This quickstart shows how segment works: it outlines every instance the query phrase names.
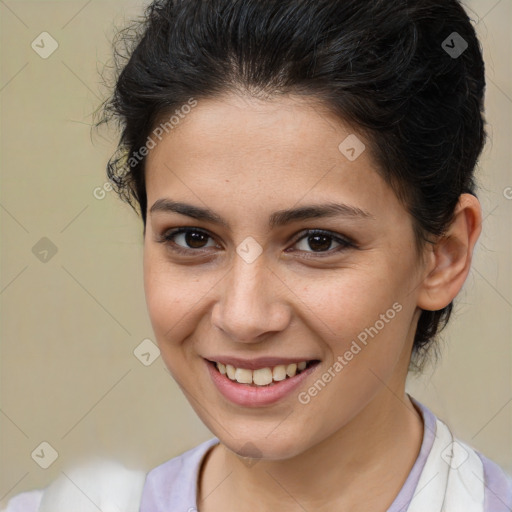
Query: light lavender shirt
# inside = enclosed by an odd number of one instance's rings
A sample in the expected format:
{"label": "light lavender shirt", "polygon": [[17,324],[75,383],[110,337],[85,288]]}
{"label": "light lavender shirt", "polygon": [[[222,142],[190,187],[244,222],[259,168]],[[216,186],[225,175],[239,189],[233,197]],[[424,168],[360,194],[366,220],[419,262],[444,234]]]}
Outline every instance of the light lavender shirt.
{"label": "light lavender shirt", "polygon": [[[197,512],[197,479],[202,460],[210,448],[219,442],[218,438],[213,438],[155,468],[148,473],[143,490],[140,512]],[[427,458],[434,441],[436,426],[436,418],[430,410],[422,404],[411,398],[421,412],[424,422],[424,433],[419,455],[403,486],[387,512],[406,512],[413,497]],[[512,476],[507,474],[494,462],[477,452],[483,464],[484,472],[485,495],[484,508],[485,512],[512,512]],[[44,490],[38,490],[18,494],[9,503],[7,512],[37,512]]]}

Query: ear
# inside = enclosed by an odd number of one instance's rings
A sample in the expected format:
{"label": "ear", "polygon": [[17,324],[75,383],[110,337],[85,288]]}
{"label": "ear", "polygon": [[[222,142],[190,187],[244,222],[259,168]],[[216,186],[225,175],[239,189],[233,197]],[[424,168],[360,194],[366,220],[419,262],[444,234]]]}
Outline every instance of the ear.
{"label": "ear", "polygon": [[465,282],[471,266],[473,250],[481,231],[482,219],[481,207],[477,198],[470,194],[462,194],[455,209],[453,221],[444,235],[439,238],[433,245],[428,247],[427,262],[427,274],[419,288],[418,305],[423,310],[436,311],[444,308],[456,297]]}

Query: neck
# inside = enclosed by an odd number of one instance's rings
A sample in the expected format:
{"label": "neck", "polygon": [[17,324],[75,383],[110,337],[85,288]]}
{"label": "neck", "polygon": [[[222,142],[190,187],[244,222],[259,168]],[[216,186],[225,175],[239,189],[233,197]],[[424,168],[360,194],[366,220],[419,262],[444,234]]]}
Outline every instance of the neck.
{"label": "neck", "polygon": [[365,509],[375,511],[386,511],[402,487],[419,453],[423,436],[423,420],[404,391],[399,396],[385,387],[361,412],[346,425],[331,436],[297,456],[286,460],[255,460],[253,465],[244,464],[239,457],[219,444],[211,453],[204,465],[199,501],[201,511],[218,510],[228,511],[229,503],[236,504],[237,512],[280,509],[305,510],[359,509],[361,503],[365,503]]}

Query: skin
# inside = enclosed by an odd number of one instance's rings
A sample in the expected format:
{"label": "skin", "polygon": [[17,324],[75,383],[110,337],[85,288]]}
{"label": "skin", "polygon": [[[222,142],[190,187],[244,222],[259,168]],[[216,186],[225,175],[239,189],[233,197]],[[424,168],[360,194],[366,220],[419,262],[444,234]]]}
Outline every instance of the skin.
{"label": "skin", "polygon": [[[416,325],[421,309],[441,310],[457,295],[469,271],[473,248],[480,232],[481,213],[478,201],[471,195],[462,195],[453,222],[446,236],[416,252],[412,219],[378,172],[378,166],[367,148],[355,161],[349,161],[337,147],[349,134],[358,133],[310,99],[287,96],[265,101],[230,94],[202,101],[149,152],[146,164],[148,208],[144,244],[144,281],[149,314],[164,362],[203,422],[222,443],[211,450],[202,463],[198,488],[199,511],[336,510],[361,509],[384,512],[392,504],[419,454],[423,433],[423,421],[404,390]],[[254,408],[237,406],[225,399],[214,386],[203,360],[217,354],[247,358],[266,356],[295,357],[297,361],[317,359],[322,362],[299,391],[306,390],[346,352],[359,333],[372,325],[397,302],[403,309],[307,404],[299,403],[296,391],[276,404]],[[370,214],[365,218],[345,216],[305,219],[269,229],[268,216],[278,210],[333,201],[359,208]],[[213,210],[228,223],[229,227],[167,211],[150,211],[152,205],[163,197]],[[321,229],[353,241],[355,246],[344,246],[329,237],[322,253],[304,230]],[[235,250],[250,235],[261,245],[262,253],[249,265]],[[169,229],[190,226],[208,234],[193,245],[183,234],[162,242]],[[172,246],[190,250],[186,256],[173,251]]]}

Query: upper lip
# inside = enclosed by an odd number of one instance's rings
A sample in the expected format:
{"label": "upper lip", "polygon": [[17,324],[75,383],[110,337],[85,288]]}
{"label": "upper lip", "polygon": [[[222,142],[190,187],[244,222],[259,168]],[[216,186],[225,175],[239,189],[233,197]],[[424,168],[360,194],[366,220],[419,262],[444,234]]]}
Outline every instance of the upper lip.
{"label": "upper lip", "polygon": [[227,365],[232,365],[233,367],[253,370],[281,365],[286,365],[294,363],[298,363],[304,361],[306,362],[318,359],[304,357],[302,358],[298,357],[292,358],[288,357],[284,358],[276,357],[263,357],[247,359],[236,357],[218,355],[204,358],[212,362],[218,362]]}

